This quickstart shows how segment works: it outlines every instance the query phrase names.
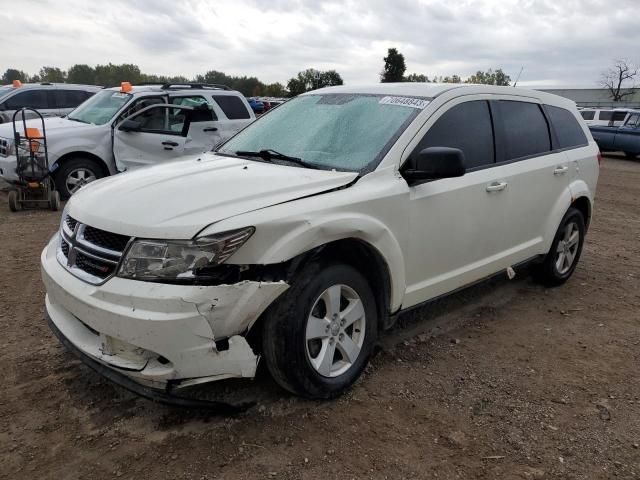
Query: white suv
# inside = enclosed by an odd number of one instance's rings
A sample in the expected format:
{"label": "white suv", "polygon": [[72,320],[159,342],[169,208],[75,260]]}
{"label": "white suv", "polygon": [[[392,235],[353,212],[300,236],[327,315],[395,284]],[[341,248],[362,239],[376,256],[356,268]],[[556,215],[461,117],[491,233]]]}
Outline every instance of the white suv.
{"label": "white suv", "polygon": [[403,311],[524,262],[535,262],[536,276],[547,285],[559,285],[570,277],[579,259],[592,210],[599,169],[599,151],[573,102],[550,94],[506,87],[405,83],[355,87],[330,87],[304,94],[274,109],[211,153],[95,182],[70,199],[58,231],[40,257],[50,326],[57,336],[86,362],[119,383],[148,396],[200,383],[231,377],[254,377],[259,358],[263,357],[275,380],[290,392],[318,399],[339,395],[359,377],[366,365],[378,336]]}
{"label": "white suv", "polygon": [[[57,189],[63,198],[67,198],[83,186],[96,179],[135,167],[170,160],[185,155],[207,151],[227,139],[254,120],[255,116],[243,94],[221,85],[196,84],[131,86],[124,82],[122,87],[102,90],[63,118],[47,118],[45,122],[49,161]],[[0,176],[10,182],[17,180],[16,159],[13,153],[12,124],[0,125]],[[33,121],[35,127],[39,127],[39,122]]]}

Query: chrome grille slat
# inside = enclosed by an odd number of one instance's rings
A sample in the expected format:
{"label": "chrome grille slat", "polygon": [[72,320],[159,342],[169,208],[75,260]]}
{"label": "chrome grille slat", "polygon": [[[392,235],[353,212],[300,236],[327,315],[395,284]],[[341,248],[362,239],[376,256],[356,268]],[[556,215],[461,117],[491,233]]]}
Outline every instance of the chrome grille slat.
{"label": "chrome grille slat", "polygon": [[131,238],[123,235],[112,233],[81,223],[68,215],[62,223],[60,231],[60,244],[57,254],[58,261],[72,274],[83,280],[93,284],[99,284],[103,283],[114,275],[121,259]]}

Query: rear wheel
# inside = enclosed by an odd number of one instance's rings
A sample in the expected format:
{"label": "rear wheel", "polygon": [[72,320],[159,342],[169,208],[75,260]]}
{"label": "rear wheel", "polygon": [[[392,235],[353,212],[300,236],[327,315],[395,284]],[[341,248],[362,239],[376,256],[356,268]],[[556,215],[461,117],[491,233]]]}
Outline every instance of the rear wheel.
{"label": "rear wheel", "polygon": [[577,209],[570,207],[563,218],[555,236],[550,250],[542,264],[538,265],[534,271],[536,279],[548,286],[555,286],[560,285],[567,281],[574,271],[580,258],[583,246],[585,234],[585,223],[582,213]]}
{"label": "rear wheel", "polygon": [[316,263],[312,263],[302,271],[290,288],[266,314],[263,333],[263,349],[267,365],[275,380],[284,388],[296,394],[311,398],[330,398],[341,394],[357,380],[366,366],[374,345],[377,334],[378,315],[374,296],[365,278],[356,269],[344,264],[333,264],[324,267]]}
{"label": "rear wheel", "polygon": [[64,161],[55,174],[55,178],[56,188],[62,198],[67,199],[85,185],[91,182],[103,177],[103,171],[101,165],[95,160],[84,158],[75,158]]}
{"label": "rear wheel", "polygon": [[637,158],[638,154],[636,153],[628,152],[624,152],[624,154],[627,158],[632,159],[633,159]]}
{"label": "rear wheel", "polygon": [[52,211],[58,211],[60,207],[60,197],[59,192],[53,190],[49,192],[49,206]]}
{"label": "rear wheel", "polygon": [[20,205],[18,201],[18,192],[15,190],[10,190],[8,194],[8,203],[10,211],[15,212],[19,210],[20,210]]}

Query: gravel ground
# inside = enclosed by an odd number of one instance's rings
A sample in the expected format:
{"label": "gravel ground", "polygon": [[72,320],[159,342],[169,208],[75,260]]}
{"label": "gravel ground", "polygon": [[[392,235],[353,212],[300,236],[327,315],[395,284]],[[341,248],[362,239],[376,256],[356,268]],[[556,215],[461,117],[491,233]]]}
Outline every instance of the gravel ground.
{"label": "gravel ground", "polygon": [[38,254],[58,226],[60,213],[33,211],[10,214],[6,202],[6,192],[0,192],[0,364],[5,372],[0,398],[0,478],[102,479],[107,478],[158,479],[267,478],[288,479],[361,478],[518,479],[639,479],[640,471],[640,162],[610,156],[603,161],[594,218],[580,264],[570,282],[557,289],[543,289],[521,271],[513,282],[500,277],[405,316],[388,336],[361,381],[345,396],[332,402],[311,402],[281,392],[263,368],[255,381],[230,381],[199,389],[204,395],[230,395],[256,399],[259,404],[241,416],[225,417],[153,404],[108,383],[65,352],[43,322],[43,288],[39,275]]}

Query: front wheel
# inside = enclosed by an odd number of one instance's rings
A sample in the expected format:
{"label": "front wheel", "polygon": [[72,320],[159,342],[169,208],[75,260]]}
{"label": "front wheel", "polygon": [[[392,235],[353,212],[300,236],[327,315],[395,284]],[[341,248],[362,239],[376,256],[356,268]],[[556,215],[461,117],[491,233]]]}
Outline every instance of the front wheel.
{"label": "front wheel", "polygon": [[97,161],[85,158],[73,158],[63,162],[59,169],[55,173],[55,177],[56,189],[63,199],[67,199],[85,185],[91,182],[103,177],[103,170]]}
{"label": "front wheel", "polygon": [[584,218],[581,212],[575,208],[570,207],[564,216],[556,233],[550,250],[542,264],[538,265],[534,271],[535,279],[548,286],[555,286],[560,285],[567,281],[574,271],[576,267],[582,251],[586,229]]}
{"label": "front wheel", "polygon": [[263,349],[268,368],[276,381],[283,387],[293,393],[310,398],[332,398],[342,393],[357,380],[366,366],[373,349],[377,333],[378,314],[374,296],[366,279],[356,269],[344,264],[332,264],[324,267],[317,263],[312,263],[304,269],[281,299],[269,309],[266,315],[263,333]]}

